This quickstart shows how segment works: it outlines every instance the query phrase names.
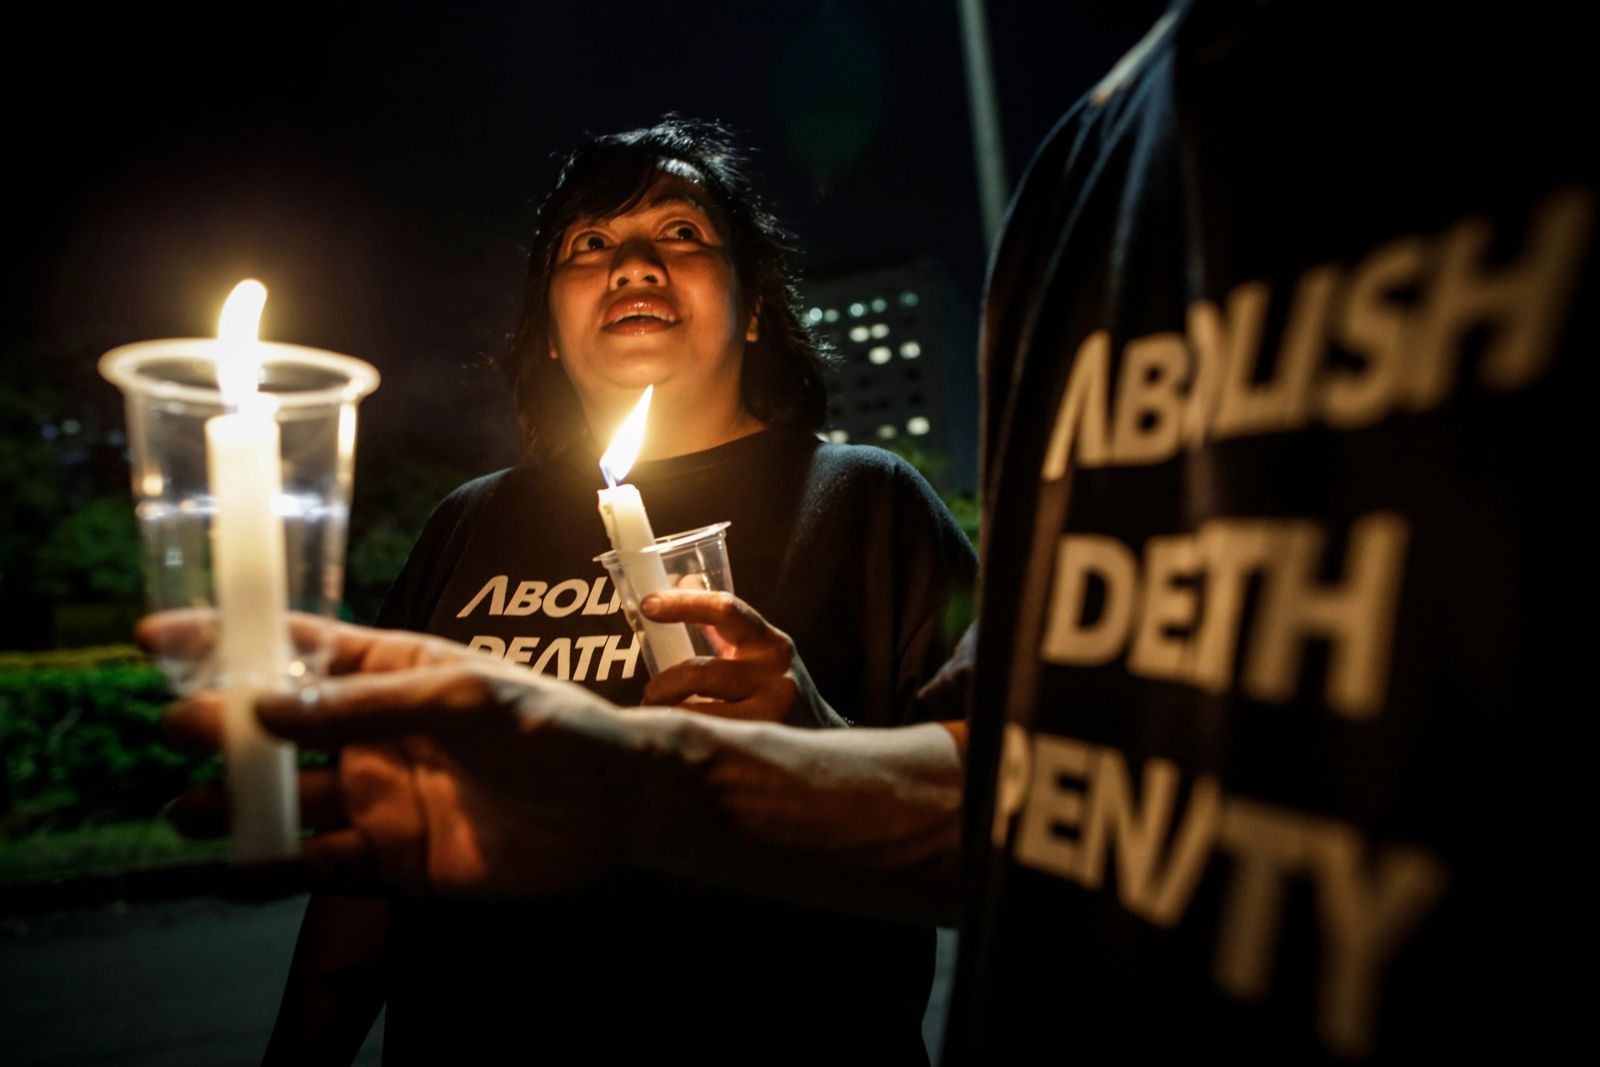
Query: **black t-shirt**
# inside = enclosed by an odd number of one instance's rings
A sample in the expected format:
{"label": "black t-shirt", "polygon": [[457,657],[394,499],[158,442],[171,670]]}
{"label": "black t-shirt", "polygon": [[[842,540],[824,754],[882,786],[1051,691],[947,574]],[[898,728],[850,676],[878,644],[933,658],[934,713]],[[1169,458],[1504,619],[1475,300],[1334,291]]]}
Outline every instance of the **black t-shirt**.
{"label": "black t-shirt", "polygon": [[[708,1062],[922,1062],[920,1024],[931,979],[932,931],[767,904],[631,871],[552,899],[510,906],[443,902],[397,905],[384,1057],[391,1063],[524,1060],[557,1063],[579,1054],[596,1062],[670,1053]],[[901,459],[878,449],[823,444],[809,434],[776,427],[705,452],[637,465],[630,474],[659,536],[729,520],[728,548],[735,591],[794,640],[821,694],[846,718],[861,725],[890,726],[923,718],[914,696],[950,651],[947,610],[970,590],[975,563],[970,545],[925,481]],[[596,554],[608,547],[595,500],[603,482],[593,459],[583,458],[504,471],[462,486],[438,507],[386,603],[380,623],[440,634],[589,687],[621,705],[637,705],[648,675]]]}
{"label": "black t-shirt", "polygon": [[1588,907],[1575,905],[1573,782],[1581,780],[1576,635],[1568,616],[1577,574],[1573,439],[1590,395],[1578,368],[1595,352],[1594,137],[1567,119],[1595,99],[1592,74],[1524,4],[1476,25],[1457,7],[1429,17],[1395,5],[1282,3],[1178,6],[1142,55],[1069,113],[1033,161],[993,264],[985,314],[985,577],[969,770],[969,891],[948,1053],[973,1064],[1053,1057],[1297,1062],[1345,1058],[1541,1057],[1570,1033],[1578,1014],[1559,955],[1589,941]]}

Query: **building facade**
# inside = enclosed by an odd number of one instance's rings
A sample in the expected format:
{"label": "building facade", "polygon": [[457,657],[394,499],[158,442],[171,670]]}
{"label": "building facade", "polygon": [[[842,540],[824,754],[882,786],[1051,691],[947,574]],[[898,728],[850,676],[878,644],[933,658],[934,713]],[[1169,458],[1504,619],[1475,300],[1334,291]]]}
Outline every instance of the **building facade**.
{"label": "building facade", "polygon": [[805,284],[806,319],[836,354],[829,382],[829,415],[824,435],[833,441],[876,444],[914,456],[942,490],[973,491],[977,482],[977,413],[976,330],[973,309],[938,263],[926,258],[857,266],[821,274]]}

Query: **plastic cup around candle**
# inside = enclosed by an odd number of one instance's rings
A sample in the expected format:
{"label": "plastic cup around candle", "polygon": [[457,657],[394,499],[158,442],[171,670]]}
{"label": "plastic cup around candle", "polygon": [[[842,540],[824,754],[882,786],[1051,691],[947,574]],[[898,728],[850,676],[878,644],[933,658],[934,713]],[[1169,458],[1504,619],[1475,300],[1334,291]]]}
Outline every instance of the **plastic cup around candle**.
{"label": "plastic cup around candle", "polygon": [[[124,391],[134,504],[141,535],[147,607],[152,611],[194,610],[210,630],[197,642],[154,650],[158,662],[180,695],[204,688],[288,689],[322,675],[331,651],[318,642],[303,640],[287,645],[287,659],[268,672],[253,664],[243,678],[220,662],[217,639],[216,504],[208,470],[207,422],[226,412],[217,384],[218,341],[211,339],[178,339],[131,344],[108,352],[100,362],[101,373]],[[281,487],[273,494],[271,512],[282,522],[287,609],[335,617],[341,604],[349,507],[353,480],[357,403],[376,388],[380,377],[373,367],[352,357],[277,342],[257,342],[261,362],[258,389],[277,427],[281,451]]]}
{"label": "plastic cup around candle", "polygon": [[[658,538],[652,546],[629,555],[640,556],[652,553],[661,561],[670,587],[734,592],[726,544],[727,521],[705,527]],[[652,677],[660,671],[648,642],[644,637],[644,620],[638,609],[639,598],[633,589],[623,555],[613,549],[595,558],[605,567],[617,591],[626,620],[641,642],[647,669]],[[690,624],[687,630],[696,655],[716,655],[716,646],[706,627]]]}

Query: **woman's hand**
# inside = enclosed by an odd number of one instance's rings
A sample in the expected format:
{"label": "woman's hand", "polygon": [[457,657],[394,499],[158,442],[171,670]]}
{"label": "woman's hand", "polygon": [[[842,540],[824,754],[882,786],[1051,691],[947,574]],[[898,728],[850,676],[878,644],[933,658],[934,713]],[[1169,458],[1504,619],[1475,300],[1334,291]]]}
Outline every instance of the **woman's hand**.
{"label": "woman's hand", "polygon": [[790,637],[767,622],[754,608],[731,593],[681,589],[647,595],[640,606],[645,616],[656,622],[679,622],[710,627],[716,657],[697,657],[664,670],[647,684],[643,696],[646,705],[678,705],[698,712],[726,717],[816,727],[848,726],[852,724],[830,707],[817,691]]}

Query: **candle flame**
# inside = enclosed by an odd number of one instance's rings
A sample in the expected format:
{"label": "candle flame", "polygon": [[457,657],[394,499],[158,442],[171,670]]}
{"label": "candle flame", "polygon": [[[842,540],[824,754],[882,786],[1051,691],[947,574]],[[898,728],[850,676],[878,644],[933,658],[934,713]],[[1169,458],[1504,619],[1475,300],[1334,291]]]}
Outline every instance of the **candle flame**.
{"label": "candle flame", "polygon": [[649,385],[633,410],[615,432],[607,449],[600,459],[601,470],[609,485],[614,486],[622,482],[633,465],[642,446],[648,412],[654,387]]}
{"label": "candle flame", "polygon": [[246,279],[236,285],[225,302],[219,321],[218,334],[220,349],[217,365],[218,384],[226,407],[237,409],[247,404],[257,392],[260,362],[258,345],[259,322],[267,295],[265,285],[253,279]]}

